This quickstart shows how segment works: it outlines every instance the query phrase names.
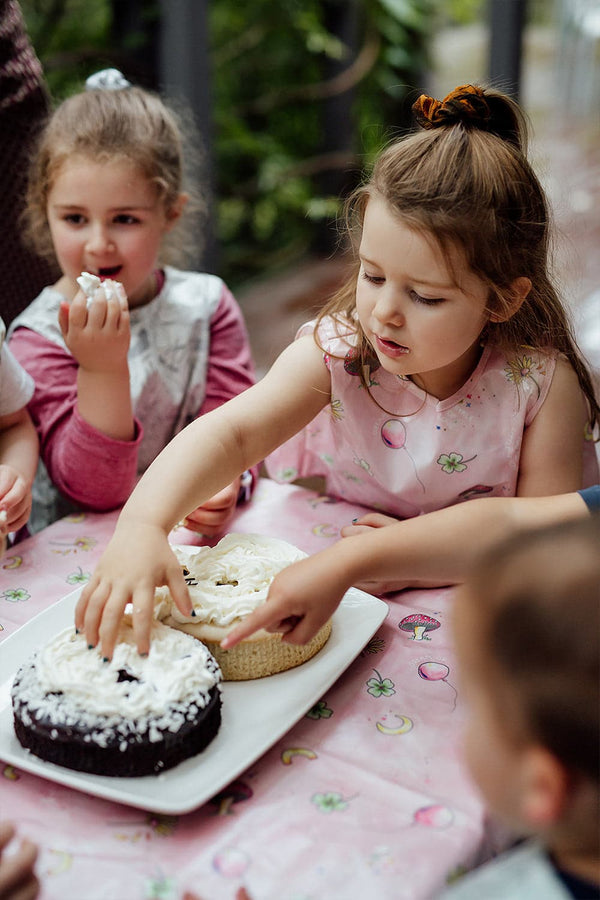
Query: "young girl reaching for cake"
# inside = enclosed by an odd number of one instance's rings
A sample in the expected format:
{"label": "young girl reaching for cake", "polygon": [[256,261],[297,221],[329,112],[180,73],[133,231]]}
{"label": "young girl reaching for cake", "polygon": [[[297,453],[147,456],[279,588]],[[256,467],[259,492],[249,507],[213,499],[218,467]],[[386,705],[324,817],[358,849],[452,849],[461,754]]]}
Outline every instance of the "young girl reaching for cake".
{"label": "young girl reaching for cake", "polygon": [[357,266],[352,278],[320,315],[311,334],[301,334],[256,386],[185,428],[153,462],[122,511],[115,534],[77,605],[76,622],[93,646],[100,638],[104,655],[110,656],[125,603],[131,600],[139,650],[146,652],[155,586],[167,584],[180,611],[189,616],[189,598],[181,572],[166,537],[177,520],[295,435],[293,476],[327,472],[327,489],[334,494],[405,519],[480,495],[539,495],[577,490],[582,486],[584,457],[596,458],[586,434],[600,415],[589,374],[569,330],[566,313],[547,274],[548,216],[543,192],[524,155],[525,135],[521,112],[511,99],[494,91],[464,85],[440,103],[424,96],[415,104],[422,131],[390,145],[378,158],[371,177],[349,200],[349,214],[359,241]]}
{"label": "young girl reaching for cake", "polygon": [[[10,326],[10,349],[37,383],[29,408],[40,439],[42,461],[34,488],[33,531],[74,509],[109,510],[125,502],[137,478],[172,437],[190,422],[253,385],[254,375],[246,329],[238,305],[222,280],[212,275],[172,268],[168,263],[197,250],[198,234],[185,231],[195,221],[187,215],[200,205],[187,176],[183,150],[184,131],[177,116],[159,97],[129,84],[113,69],[88,79],[88,89],[61,102],[43,129],[30,167],[27,203],[28,232],[38,252],[58,261],[62,274]],[[189,513],[187,525],[208,535],[221,533],[242,493],[238,473]],[[109,279],[121,283],[122,289],[92,288]],[[86,272],[84,285],[93,296],[88,300],[76,279]]]}

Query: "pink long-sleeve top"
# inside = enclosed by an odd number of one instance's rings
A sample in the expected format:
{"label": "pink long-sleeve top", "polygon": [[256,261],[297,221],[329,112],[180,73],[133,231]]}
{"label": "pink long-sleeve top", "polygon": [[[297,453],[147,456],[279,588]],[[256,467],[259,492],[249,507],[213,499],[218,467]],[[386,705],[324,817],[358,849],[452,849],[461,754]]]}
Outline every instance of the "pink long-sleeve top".
{"label": "pink long-sleeve top", "polygon": [[[217,407],[255,383],[254,371],[246,328],[239,306],[224,283],[215,277],[166,268],[166,281],[160,294],[146,307],[131,310],[131,343],[128,357],[135,419],[135,435],[132,441],[115,440],[92,427],[82,418],[77,405],[77,362],[64,345],[57,322],[58,306],[64,298],[52,288],[47,288],[13,324],[10,339],[11,351],[37,384],[29,408],[40,439],[41,456],[53,489],[76,506],[104,512],[124,504],[138,477],[170,439],[193,419]],[[32,522],[34,531],[48,523],[42,509],[45,498],[40,496],[40,516]],[[65,514],[69,506],[59,502],[54,518]]]}

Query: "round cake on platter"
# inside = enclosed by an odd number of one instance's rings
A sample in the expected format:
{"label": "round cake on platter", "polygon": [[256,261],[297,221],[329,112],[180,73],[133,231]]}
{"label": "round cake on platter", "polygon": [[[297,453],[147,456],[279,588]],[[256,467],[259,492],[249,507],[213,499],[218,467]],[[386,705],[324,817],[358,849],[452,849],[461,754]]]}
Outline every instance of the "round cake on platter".
{"label": "round cake on platter", "polygon": [[302,664],[315,655],[329,639],[332,625],[330,619],[306,645],[295,645],[284,642],[281,634],[260,630],[229,650],[223,650],[219,643],[241,620],[265,601],[273,578],[286,566],[308,555],[284,540],[256,534],[231,533],[222,538],[214,548],[177,546],[173,549],[182,567],[193,605],[192,616],[184,616],[172,601],[167,588],[157,588],[156,596],[158,614],[168,626],[191,635],[204,643],[218,662],[225,682],[259,678],[278,673]]}
{"label": "round cake on platter", "polygon": [[21,745],[42,759],[78,771],[109,776],[134,777],[160,773],[205,749],[218,733],[221,720],[220,672],[216,662],[204,645],[156,621],[152,625],[150,652],[145,658],[137,653],[130,616],[122,621],[112,661],[103,660],[99,648],[89,649],[84,636],[70,628],[61,632],[33,654],[17,671],[11,691],[15,732]]}

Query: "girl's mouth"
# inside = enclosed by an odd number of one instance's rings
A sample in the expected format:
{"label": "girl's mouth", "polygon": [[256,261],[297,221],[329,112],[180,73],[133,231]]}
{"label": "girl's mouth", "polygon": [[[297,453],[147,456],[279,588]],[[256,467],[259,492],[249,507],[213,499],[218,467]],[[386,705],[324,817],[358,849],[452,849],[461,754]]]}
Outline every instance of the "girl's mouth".
{"label": "girl's mouth", "polygon": [[387,340],[375,335],[375,342],[378,349],[388,357],[397,358],[407,354],[410,352],[409,348],[390,340]]}
{"label": "girl's mouth", "polygon": [[116,279],[122,268],[120,264],[118,266],[98,268],[98,276],[101,280],[106,279]]}

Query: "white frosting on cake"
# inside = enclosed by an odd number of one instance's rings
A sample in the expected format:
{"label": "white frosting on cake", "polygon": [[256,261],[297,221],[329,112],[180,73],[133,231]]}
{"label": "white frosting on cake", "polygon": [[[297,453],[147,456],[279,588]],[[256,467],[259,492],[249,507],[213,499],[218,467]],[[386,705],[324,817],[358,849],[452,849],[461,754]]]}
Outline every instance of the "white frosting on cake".
{"label": "white frosting on cake", "polygon": [[127,309],[127,300],[123,286],[120,282],[108,278],[103,279],[91,273],[83,272],[76,280],[80,287],[88,299],[88,307],[89,301],[95,297],[98,290],[102,289],[107,300],[114,298],[118,299],[122,309]]}
{"label": "white frosting on cake", "polygon": [[[136,721],[148,717],[159,717],[171,706],[193,697],[195,703],[202,707],[206,704],[209,692],[220,679],[219,671],[203,645],[183,634],[156,622],[152,624],[150,651],[147,657],[139,656],[130,620],[127,616],[121,624],[112,660],[104,662],[99,648],[89,649],[84,636],[75,633],[71,627],[61,632],[39,651],[35,660],[35,674],[41,692],[43,711],[51,716],[54,696],[60,693],[80,720],[83,711],[90,717],[103,716]],[[137,680],[118,680],[124,674]]]}
{"label": "white frosting on cake", "polygon": [[[186,578],[195,616],[184,616],[173,603],[168,611],[174,620],[180,623],[203,623],[224,627],[249,614],[266,599],[272,579],[285,567],[308,555],[284,540],[256,534],[228,534],[214,548],[172,547],[179,561],[190,572]],[[164,617],[168,588],[158,588],[156,592],[157,608],[161,610],[159,614]]]}

